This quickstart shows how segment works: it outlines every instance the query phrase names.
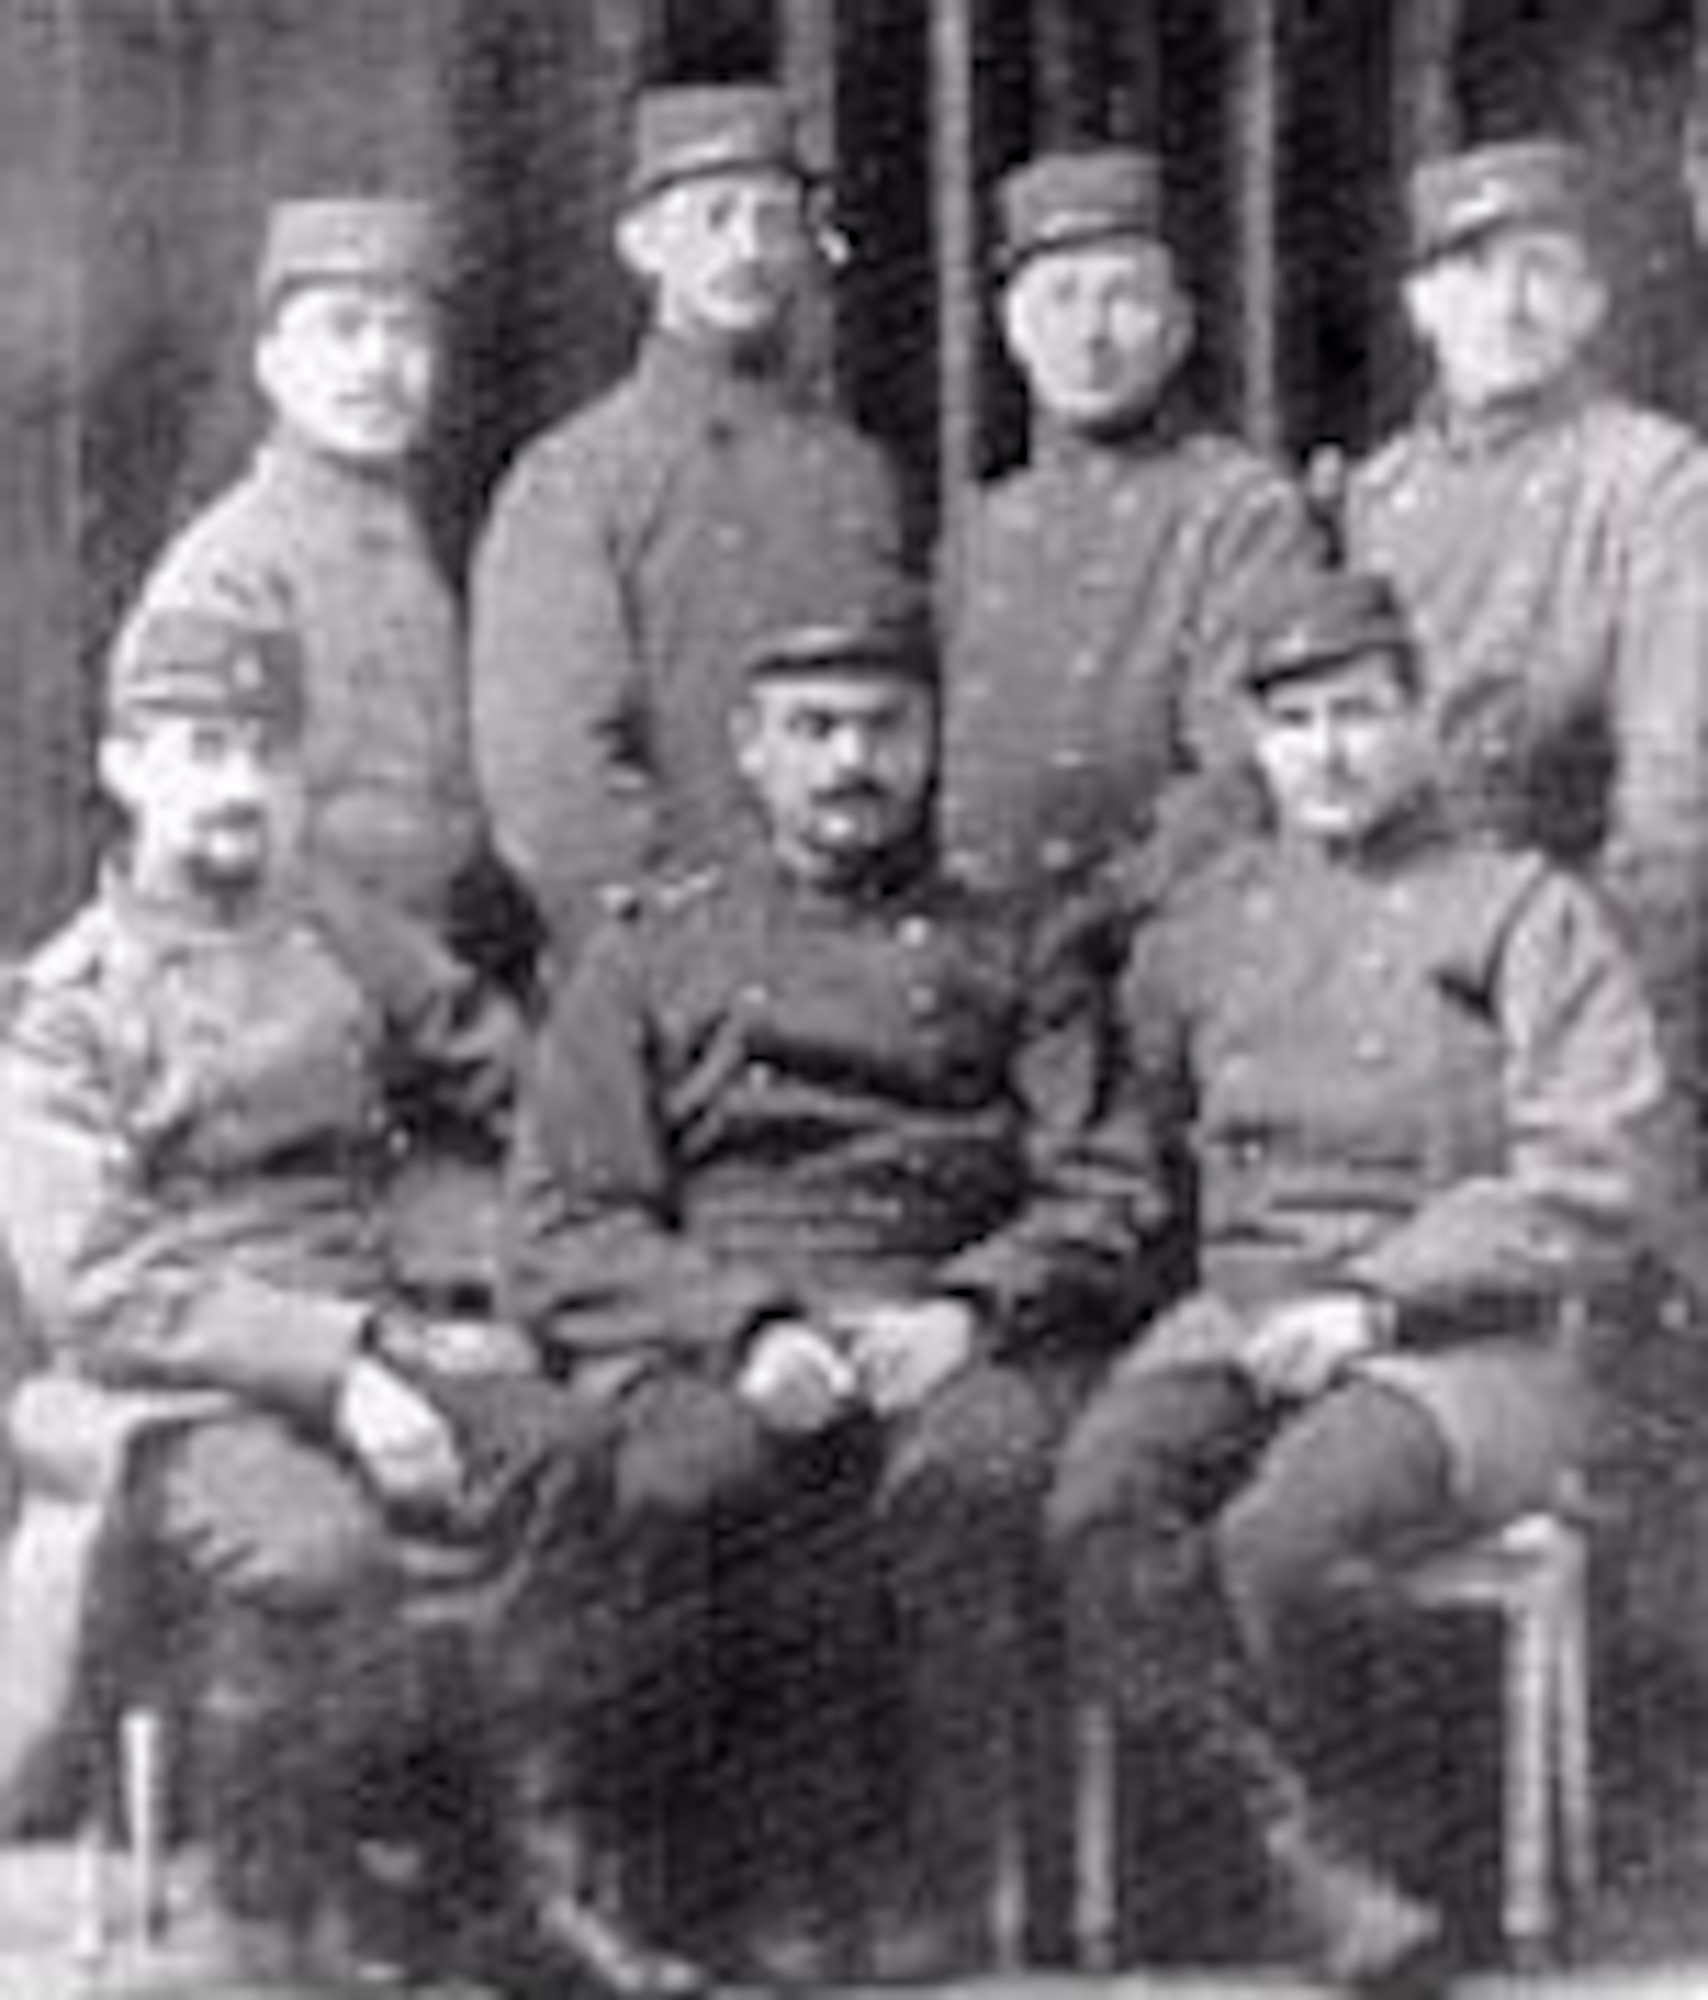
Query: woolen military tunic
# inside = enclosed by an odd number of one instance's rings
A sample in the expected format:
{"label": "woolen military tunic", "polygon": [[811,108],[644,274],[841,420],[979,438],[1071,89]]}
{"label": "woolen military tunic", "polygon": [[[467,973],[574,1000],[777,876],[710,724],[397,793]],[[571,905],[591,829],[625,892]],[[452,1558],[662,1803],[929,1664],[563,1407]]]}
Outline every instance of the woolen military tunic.
{"label": "woolen military tunic", "polygon": [[1350,557],[1393,577],[1419,632],[1437,707],[1462,702],[1476,685],[1499,681],[1518,694],[1517,786],[1525,835],[1559,858],[1590,863],[1627,919],[1662,1014],[1696,1009],[1708,854],[1708,449],[1685,427],[1575,379],[1481,422],[1447,421],[1431,412],[1355,471],[1348,501]]}
{"label": "woolen military tunic", "polygon": [[[0,1560],[0,1621],[9,1663],[0,1712],[0,1822],[28,1802],[71,1714],[93,1573],[143,1441],[155,1472],[171,1465],[174,1503],[153,1526],[224,1592],[290,1593],[293,1603],[359,1590],[400,1559],[390,1529],[331,1434],[337,1394],[392,1281],[384,1195],[418,1115],[431,1105],[489,1129],[506,1117],[517,1065],[517,1027],[419,929],[336,880],[305,881],[240,928],[204,926],[110,879],[97,900],[29,961],[0,1059],[0,1226],[21,1281],[39,1361],[8,1407],[9,1442],[31,1468],[22,1514]],[[493,1398],[509,1397],[508,1444],[487,1426],[491,1445],[519,1449],[521,1410],[539,1408],[539,1384],[494,1385]]]}
{"label": "woolen military tunic", "polygon": [[1264,1308],[1325,1289],[1371,1291],[1396,1308],[1395,1344],[1363,1367],[1426,1408],[1449,1446],[1461,1495],[1474,1511],[1496,1517],[1548,1497],[1553,1478],[1583,1440],[1589,1393],[1555,1307],[1564,1296],[1593,1296],[1636,1243],[1662,1081],[1652,1022],[1634,973],[1590,891],[1536,857],[1448,839],[1423,815],[1395,827],[1360,857],[1336,857],[1281,836],[1246,841],[1220,857],[1137,942],[1120,997],[1128,1055],[1123,1094],[1152,1139],[1143,1159],[1183,1147],[1196,1170],[1201,1287],[1142,1336],[1133,1362],[1142,1369],[1234,1357]]}
{"label": "woolen military tunic", "polygon": [[391,1282],[383,1192],[409,1143],[409,1110],[434,1101],[494,1130],[508,1110],[517,1056],[515,1024],[506,1010],[479,1000],[472,980],[412,925],[331,880],[305,880],[249,925],[210,926],[140,897],[115,878],[95,903],[31,961],[0,1061],[0,1219],[32,1313],[55,1364],[120,1388],[222,1389],[284,1411],[325,1419],[369,1318]]}
{"label": "woolen military tunic", "polygon": [[946,744],[940,809],[950,864],[984,883],[1034,892],[1084,877],[1113,848],[1146,831],[1158,795],[1171,780],[1229,749],[1231,682],[1252,597],[1285,568],[1310,562],[1313,552],[1303,504],[1288,483],[1240,444],[1218,436],[1145,433],[1116,441],[1042,428],[1033,463],[976,500],[960,545],[948,551],[942,596],[948,650]]}
{"label": "woolen military tunic", "polygon": [[615,1362],[619,1379],[661,1356],[723,1373],[766,1318],[811,1313],[840,1299],[954,1293],[975,1299],[1002,1350],[1065,1333],[1090,1337],[1124,1280],[1129,1204],[1150,1191],[1066,1167],[1059,1139],[1084,1124],[1098,1071],[1094,1026],[1068,966],[1045,967],[1009,914],[920,864],[852,901],[794,881],[754,852],[709,875],[654,895],[634,922],[606,927],[565,989],[539,1049],[518,1136],[513,1187],[515,1312],[563,1354]]}
{"label": "woolen military tunic", "polygon": [[484,830],[469,744],[466,675],[460,617],[402,485],[393,475],[339,464],[280,433],[263,445],[245,475],[171,542],[145,583],[131,627],[166,606],[218,612],[293,630],[305,653],[309,717],[303,751],[313,851],[377,895],[436,927],[446,919],[452,887],[480,850]]}
{"label": "woolen military tunic", "polygon": [[604,897],[625,891],[655,864],[689,868],[726,851],[747,813],[728,747],[729,712],[754,639],[844,609],[863,574],[882,583],[899,573],[901,532],[894,486],[879,453],[839,420],[801,406],[774,371],[744,368],[655,334],[629,377],[604,398],[527,448],[501,488],[477,557],[473,580],[473,688],[476,754],[502,854],[536,897],[559,944],[573,949]]}

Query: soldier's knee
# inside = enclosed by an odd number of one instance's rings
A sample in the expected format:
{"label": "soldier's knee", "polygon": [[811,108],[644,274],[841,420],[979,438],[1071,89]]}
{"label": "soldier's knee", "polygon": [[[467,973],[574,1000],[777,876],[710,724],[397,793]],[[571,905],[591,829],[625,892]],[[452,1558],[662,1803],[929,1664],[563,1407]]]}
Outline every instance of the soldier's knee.
{"label": "soldier's knee", "polygon": [[280,1427],[258,1420],[211,1427],[186,1439],[163,1483],[163,1524],[166,1535],[190,1571],[224,1597],[272,1609],[304,1614],[334,1610],[377,1589],[394,1567],[393,1544],[380,1512],[356,1477],[340,1460]]}
{"label": "soldier's knee", "polygon": [[627,1521],[692,1521],[755,1490],[764,1478],[774,1456],[768,1434],[750,1409],[720,1385],[686,1379],[649,1385],[639,1393],[625,1421],[613,1472],[614,1500],[619,1517]]}
{"label": "soldier's knee", "polygon": [[1334,1509],[1317,1506],[1307,1510],[1297,1507],[1288,1493],[1268,1488],[1260,1478],[1244,1489],[1223,1510],[1215,1526],[1215,1547],[1224,1589],[1231,1602],[1267,1626],[1306,1608],[1316,1597],[1347,1554],[1347,1540]]}
{"label": "soldier's knee", "polygon": [[1044,1505],[1044,1530],[1047,1544],[1062,1555],[1072,1555],[1092,1533],[1126,1514],[1135,1477],[1136,1453],[1133,1417],[1124,1398],[1108,1394],[1093,1403],[1070,1432]]}
{"label": "soldier's knee", "polygon": [[971,1371],[927,1403],[895,1445],[884,1481],[882,1505],[904,1511],[936,1507],[989,1511],[1038,1510],[1046,1488],[1055,1438],[1054,1426],[1041,1398],[1020,1375],[995,1368]]}

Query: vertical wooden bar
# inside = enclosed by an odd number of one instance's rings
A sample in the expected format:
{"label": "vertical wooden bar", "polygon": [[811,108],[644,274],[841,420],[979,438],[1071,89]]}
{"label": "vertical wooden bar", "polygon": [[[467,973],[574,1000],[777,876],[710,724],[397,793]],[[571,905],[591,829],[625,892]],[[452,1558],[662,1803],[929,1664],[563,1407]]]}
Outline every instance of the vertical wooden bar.
{"label": "vertical wooden bar", "polygon": [[[1397,168],[1402,178],[1420,158],[1451,149],[1459,140],[1459,119],[1455,72],[1457,47],[1463,22],[1464,0],[1394,0],[1392,100]],[[1708,16],[1708,0],[1697,0],[1699,11]]]}
{"label": "vertical wooden bar", "polygon": [[976,0],[934,0],[931,21],[931,159],[937,307],[938,398],[937,480],[943,529],[954,547],[961,501],[978,469],[981,308],[978,253],[976,95],[978,54]]}
{"label": "vertical wooden bar", "polygon": [[1239,349],[1241,426],[1248,440],[1259,450],[1278,453],[1284,440],[1279,351],[1282,292],[1279,237],[1281,150],[1281,94],[1284,86],[1279,48],[1284,0],[1227,0],[1229,41],[1233,54],[1231,104],[1240,307]]}
{"label": "vertical wooden bar", "polygon": [[83,476],[84,270],[81,255],[88,145],[85,95],[87,0],[39,0],[0,9],[0,421],[7,443],[0,461],[0,599],[7,609],[0,635],[0,840],[8,861],[0,885],[0,950],[10,955],[34,943],[79,898],[87,878],[90,815],[79,552],[84,532]]}
{"label": "vertical wooden bar", "polygon": [[1115,74],[1108,82],[1108,137],[1117,141],[1160,146],[1162,135],[1162,73],[1160,0],[1130,0],[1116,12],[1112,40]]}
{"label": "vertical wooden bar", "polygon": [[[834,197],[841,160],[841,136],[838,109],[838,56],[835,0],[780,0],[778,74],[797,110],[809,156],[823,168]],[[834,386],[837,363],[837,332],[833,265],[829,280],[807,303],[807,311],[796,328],[797,360],[809,378],[827,387]],[[834,234],[828,239],[834,249]]]}

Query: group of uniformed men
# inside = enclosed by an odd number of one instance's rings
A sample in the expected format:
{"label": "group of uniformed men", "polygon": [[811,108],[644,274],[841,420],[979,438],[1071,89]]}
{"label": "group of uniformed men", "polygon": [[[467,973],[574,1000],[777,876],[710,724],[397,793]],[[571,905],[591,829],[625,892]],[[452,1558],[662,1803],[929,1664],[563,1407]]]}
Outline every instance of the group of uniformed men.
{"label": "group of uniformed men", "polygon": [[[524,451],[499,492],[473,566],[469,645],[406,498],[434,387],[442,261],[432,215],[391,198],[292,202],[274,214],[255,290],[254,368],[274,420],[247,475],[168,548],[112,650],[99,759],[125,826],[91,905],[28,965],[0,1063],[0,1219],[41,1356],[12,1413],[25,1461],[89,1500],[196,1644],[196,1791],[242,1976],[452,1964],[504,1991],[676,2000],[721,1973],[784,1984],[949,1977],[989,1960],[995,1837],[1044,1629],[1061,1615],[1072,1673],[1111,1698],[1163,1784],[1188,1764],[1226,1790],[1305,1950],[1350,1991],[1399,1993],[1440,1974],[1441,1918],[1348,1836],[1307,1749],[1315,1649],[1376,1619],[1395,1563],[1547,1501],[1584,1442],[1593,1398],[1568,1328],[1614,1299],[1637,1257],[1689,1237],[1700,901],[1708,871],[1708,452],[1596,383],[1592,353],[1607,307],[1584,157],[1552,138],[1476,148],[1417,171],[1405,306],[1437,369],[1430,406],[1349,482],[1343,565],[1328,565],[1296,487],[1238,443],[1189,424],[1172,393],[1194,332],[1150,157],[1115,147],[1039,157],[1001,183],[997,310],[1036,413],[1028,466],[970,502],[926,618],[881,454],[789,387],[789,319],[826,252],[822,192],[774,90],[716,85],[644,95],[616,243],[652,302],[643,354],[623,383]],[[505,1160],[492,1290],[412,1270],[391,1227],[399,1163],[455,1141]],[[537,911],[542,943],[528,990],[507,996],[473,969],[505,882]]]}

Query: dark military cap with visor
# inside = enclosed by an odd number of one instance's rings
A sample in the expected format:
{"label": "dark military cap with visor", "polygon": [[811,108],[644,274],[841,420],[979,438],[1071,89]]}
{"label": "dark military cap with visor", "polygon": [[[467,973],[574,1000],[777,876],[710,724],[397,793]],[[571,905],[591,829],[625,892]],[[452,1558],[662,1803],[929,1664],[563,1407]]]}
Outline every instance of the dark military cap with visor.
{"label": "dark military cap with visor", "polygon": [[1460,250],[1501,229],[1518,227],[1559,228],[1582,236],[1590,231],[1593,175],[1588,154],[1580,147],[1563,139],[1542,137],[1489,144],[1420,162],[1409,179],[1408,196],[1412,257],[1420,265]]}
{"label": "dark military cap with visor", "polygon": [[1163,244],[1162,177],[1156,156],[1130,148],[1100,147],[1043,154],[1009,173],[998,187],[1001,232],[999,256],[1003,272],[1009,276],[1040,254],[1091,247],[1113,241],[1138,240]]}
{"label": "dark military cap with visor", "polygon": [[1318,573],[1304,572],[1279,585],[1252,611],[1249,646],[1239,680],[1247,692],[1258,697],[1284,683],[1314,678],[1375,654],[1403,663],[1408,686],[1417,684],[1415,638],[1397,593],[1387,578],[1371,573],[1337,570]]}
{"label": "dark military cap with visor", "polygon": [[300,642],[292,632],[202,610],[160,608],[128,627],[112,655],[107,688],[109,721],[120,728],[154,717],[191,716],[255,722],[283,741],[300,739],[306,718],[306,670]]}

